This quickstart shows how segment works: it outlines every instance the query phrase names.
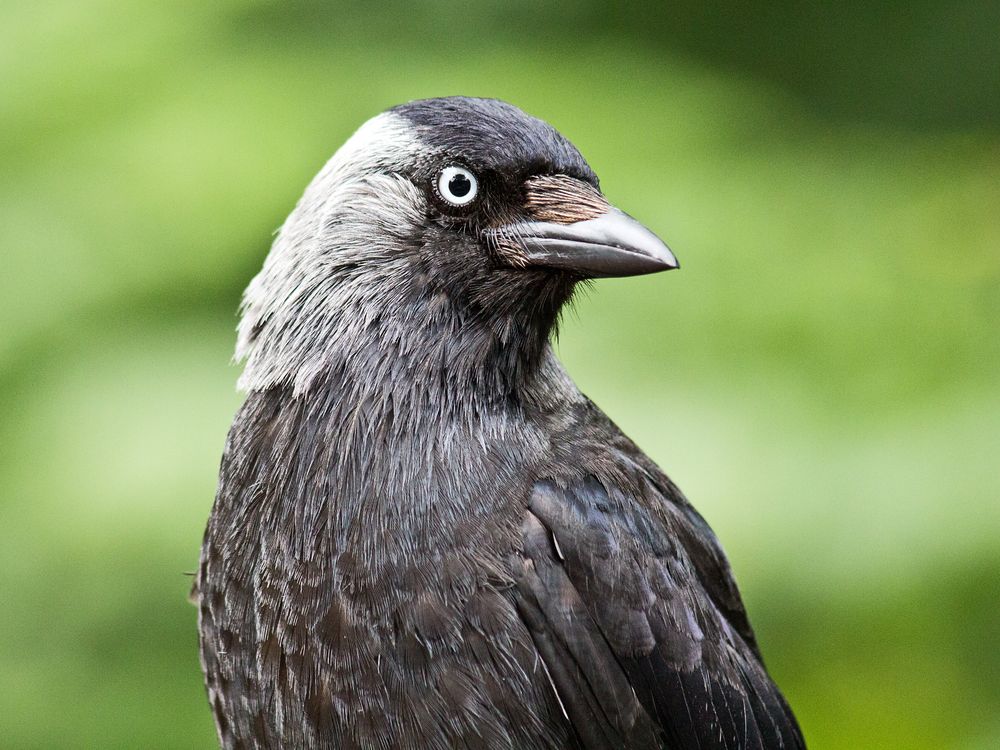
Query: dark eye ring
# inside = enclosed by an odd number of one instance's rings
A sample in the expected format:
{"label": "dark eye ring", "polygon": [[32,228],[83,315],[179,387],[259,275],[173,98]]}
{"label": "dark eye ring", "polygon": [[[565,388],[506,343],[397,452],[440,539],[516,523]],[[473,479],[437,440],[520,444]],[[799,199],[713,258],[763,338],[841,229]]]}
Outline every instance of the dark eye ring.
{"label": "dark eye ring", "polygon": [[444,201],[456,207],[469,205],[476,197],[478,192],[478,180],[472,172],[462,167],[453,165],[443,168],[439,173],[437,179],[437,191]]}

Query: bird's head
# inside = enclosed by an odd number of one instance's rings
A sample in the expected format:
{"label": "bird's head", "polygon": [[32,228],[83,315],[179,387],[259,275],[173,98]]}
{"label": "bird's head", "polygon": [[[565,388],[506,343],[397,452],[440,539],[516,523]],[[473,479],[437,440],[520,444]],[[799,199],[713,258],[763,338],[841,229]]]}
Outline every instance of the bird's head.
{"label": "bird's head", "polygon": [[280,231],[263,268],[245,292],[237,355],[248,362],[240,385],[251,390],[289,382],[301,393],[323,369],[352,362],[360,367],[373,366],[373,349],[392,356],[446,361],[451,356],[497,356],[508,350],[531,358],[541,348],[576,282],[593,277],[637,275],[675,268],[678,263],[663,241],[604,199],[596,176],[576,148],[550,125],[498,100],[451,97],[409,102],[367,121],[340,149],[313,180]]}

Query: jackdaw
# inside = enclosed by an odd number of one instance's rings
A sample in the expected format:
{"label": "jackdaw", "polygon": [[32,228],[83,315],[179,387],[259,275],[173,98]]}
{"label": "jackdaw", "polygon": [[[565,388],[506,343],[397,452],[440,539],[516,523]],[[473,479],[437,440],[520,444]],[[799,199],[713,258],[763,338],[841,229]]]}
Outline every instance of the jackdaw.
{"label": "jackdaw", "polygon": [[457,97],[410,102],[364,123],[316,176],[281,229],[261,270],[245,291],[237,347],[246,398],[229,432],[193,595],[199,609],[201,661],[220,743],[227,748],[804,748],[797,721],[767,672],[724,553],[709,526],[665,474],[576,387],[549,347],[561,311],[578,283],[591,278],[642,274],[678,267],[667,245],[604,198],[594,173],[574,146],[549,125],[502,101]]}

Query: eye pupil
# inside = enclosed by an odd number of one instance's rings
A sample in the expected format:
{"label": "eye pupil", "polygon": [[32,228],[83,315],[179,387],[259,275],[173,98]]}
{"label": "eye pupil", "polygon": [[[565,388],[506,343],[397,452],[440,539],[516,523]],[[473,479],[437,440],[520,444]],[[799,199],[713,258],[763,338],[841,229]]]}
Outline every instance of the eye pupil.
{"label": "eye pupil", "polygon": [[462,174],[453,175],[448,183],[448,188],[451,194],[459,198],[465,197],[472,190],[472,184],[466,175]]}

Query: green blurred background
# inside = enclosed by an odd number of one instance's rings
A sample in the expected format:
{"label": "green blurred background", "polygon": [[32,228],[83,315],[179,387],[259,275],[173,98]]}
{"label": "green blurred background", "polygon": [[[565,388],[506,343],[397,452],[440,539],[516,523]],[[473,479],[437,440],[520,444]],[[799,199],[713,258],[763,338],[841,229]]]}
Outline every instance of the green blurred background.
{"label": "green blurred background", "polygon": [[971,0],[944,4],[919,0],[896,12],[851,2],[831,10],[787,0],[754,10],[692,0],[671,4],[403,3],[243,2],[7,2],[0,8],[0,748],[209,748],[215,742],[196,657],[195,609],[185,601],[229,421],[240,400],[230,359],[239,295],[307,181],[355,127],[387,106],[412,98],[459,93],[503,97],[552,122],[578,145],[601,176],[607,194],[666,238],[684,263],[680,273],[595,284],[567,317],[558,350],[583,388],[674,477],[714,526],[730,554],[770,666],[815,748],[997,748],[1000,736],[1000,3]]}

